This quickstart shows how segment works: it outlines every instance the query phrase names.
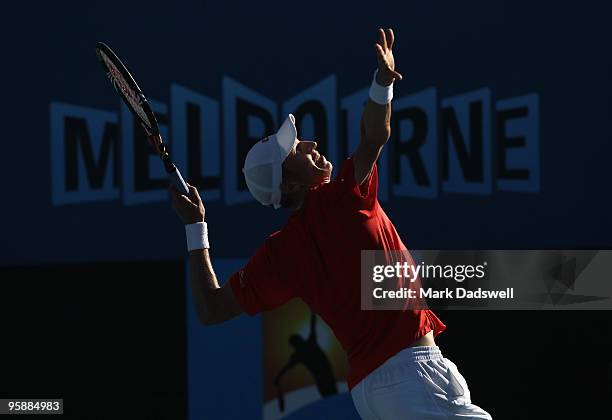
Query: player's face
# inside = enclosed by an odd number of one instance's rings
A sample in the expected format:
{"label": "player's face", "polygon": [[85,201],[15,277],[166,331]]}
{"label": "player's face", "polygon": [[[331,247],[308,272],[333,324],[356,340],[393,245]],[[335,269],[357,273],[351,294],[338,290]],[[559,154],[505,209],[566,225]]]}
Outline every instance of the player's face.
{"label": "player's face", "polygon": [[332,169],[332,165],[317,149],[317,143],[312,141],[302,141],[298,140],[285,160],[283,164],[283,169],[291,174],[295,181],[303,186],[310,187],[317,186],[330,181]]}

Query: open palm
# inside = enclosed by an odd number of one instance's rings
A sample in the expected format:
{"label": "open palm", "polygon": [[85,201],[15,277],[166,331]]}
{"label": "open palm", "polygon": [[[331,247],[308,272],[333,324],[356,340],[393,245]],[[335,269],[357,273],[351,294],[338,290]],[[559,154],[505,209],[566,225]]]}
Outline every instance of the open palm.
{"label": "open palm", "polygon": [[395,62],[392,50],[394,42],[394,34],[392,29],[383,30],[382,28],[379,28],[379,42],[374,45],[377,51],[378,69],[378,73],[377,77],[379,82],[384,85],[390,85],[396,79],[402,80],[402,75],[395,70]]}

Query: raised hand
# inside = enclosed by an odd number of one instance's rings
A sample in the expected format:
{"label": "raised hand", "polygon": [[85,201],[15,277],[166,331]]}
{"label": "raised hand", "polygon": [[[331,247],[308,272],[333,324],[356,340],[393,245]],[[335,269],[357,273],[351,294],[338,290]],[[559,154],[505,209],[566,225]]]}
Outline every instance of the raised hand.
{"label": "raised hand", "polygon": [[382,85],[387,86],[391,84],[396,79],[402,80],[402,75],[395,70],[395,63],[392,50],[394,42],[394,34],[392,29],[383,30],[382,28],[379,28],[379,41],[375,45],[377,52],[378,67],[377,82]]}

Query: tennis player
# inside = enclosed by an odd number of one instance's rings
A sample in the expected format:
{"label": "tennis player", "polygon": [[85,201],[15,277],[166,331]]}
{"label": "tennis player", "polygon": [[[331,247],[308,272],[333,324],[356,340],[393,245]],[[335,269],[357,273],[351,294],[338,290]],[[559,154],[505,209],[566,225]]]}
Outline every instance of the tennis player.
{"label": "tennis player", "polygon": [[337,179],[331,180],[332,164],[317,151],[317,142],[298,140],[294,117],[290,114],[276,133],[255,143],[246,157],[243,171],[248,188],[256,200],[265,206],[286,207],[294,210],[283,228],[269,236],[244,267],[220,287],[210,257],[204,206],[195,187],[189,185],[190,195],[185,196],[172,189],[173,206],[185,224],[195,304],[200,321],[206,325],[224,322],[244,312],[250,315],[273,309],[298,296],[331,327],[347,354],[350,367],[348,384],[356,408],[362,419],[440,419],[454,417],[465,419],[491,419],[489,414],[471,402],[468,386],[454,363],[443,356],[433,339],[446,327],[431,310],[361,311],[360,306],[360,250],[407,250],[396,230],[377,200],[378,175],[376,161],[390,136],[390,120],[394,81],[403,79],[396,70],[393,53],[394,31],[380,29],[376,51],[378,64],[361,119],[361,141],[357,148],[342,164]]}

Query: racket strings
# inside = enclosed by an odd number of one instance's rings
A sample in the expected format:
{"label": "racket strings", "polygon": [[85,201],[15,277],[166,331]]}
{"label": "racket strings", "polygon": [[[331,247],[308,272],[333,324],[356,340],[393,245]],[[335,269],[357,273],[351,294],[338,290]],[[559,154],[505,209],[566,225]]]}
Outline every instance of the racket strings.
{"label": "racket strings", "polygon": [[165,160],[169,159],[169,153],[168,153],[164,143],[162,142],[161,137],[157,138],[149,132],[145,125],[142,126],[145,130],[149,144],[153,147],[160,157],[161,159]]}
{"label": "racket strings", "polygon": [[142,120],[151,126],[151,122],[148,115],[147,115],[142,106],[143,101],[145,100],[142,94],[131,89],[128,82],[123,77],[119,70],[115,65],[106,55],[102,53],[101,56],[107,68],[107,75],[113,86],[130,104],[134,110]]}
{"label": "racket strings", "polygon": [[[176,172],[177,170],[170,157],[159,131],[159,127],[154,113],[136,82],[120,59],[104,44],[98,43],[96,50],[98,56],[112,85],[122,98],[128,109],[132,111],[133,115],[143,128],[148,141],[151,146],[161,159],[168,173]],[[188,191],[179,173],[178,178],[175,174],[174,179],[180,180],[179,186],[182,191]]]}

